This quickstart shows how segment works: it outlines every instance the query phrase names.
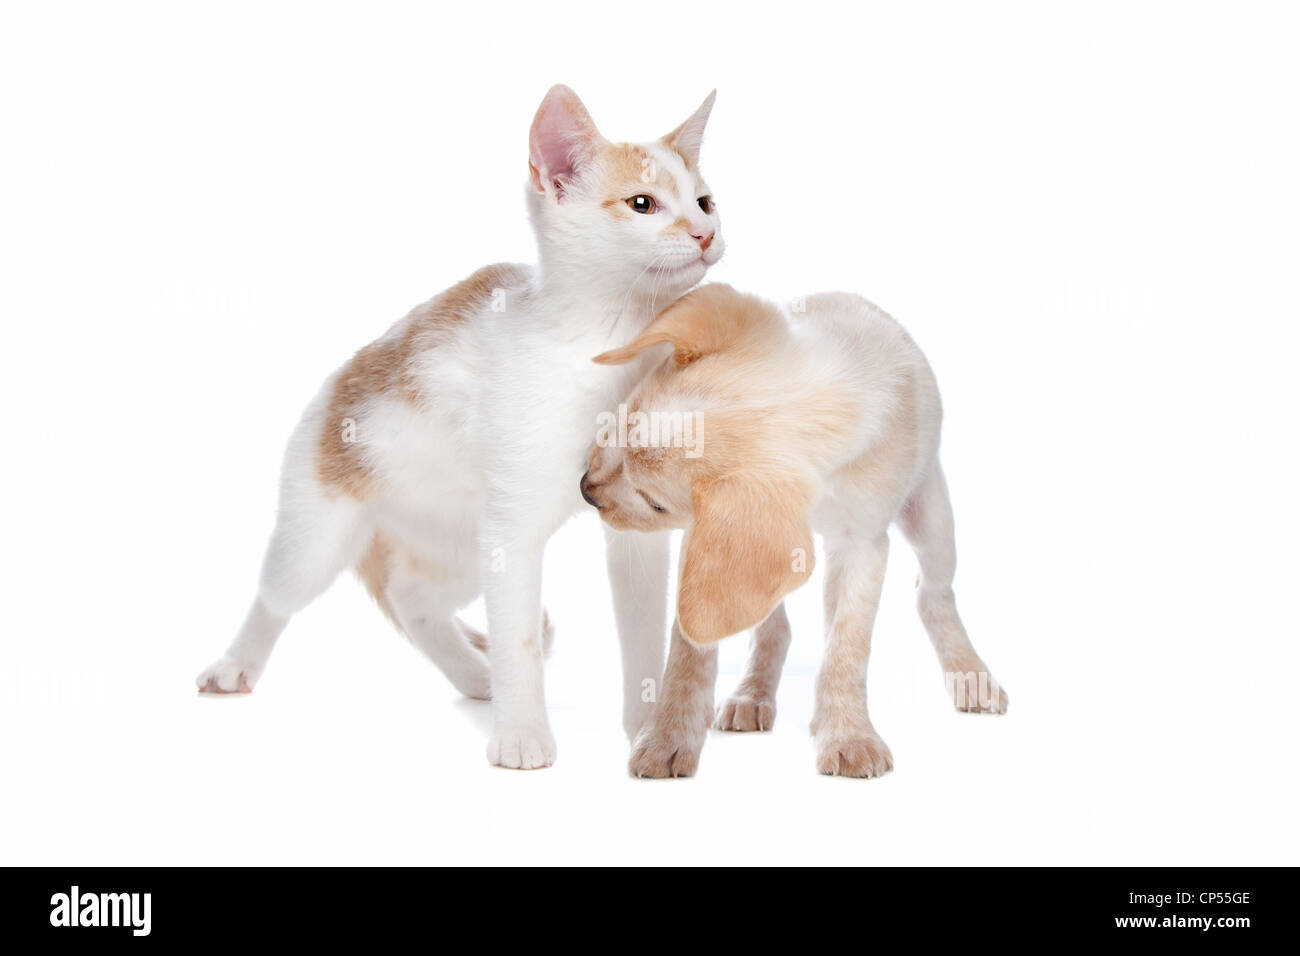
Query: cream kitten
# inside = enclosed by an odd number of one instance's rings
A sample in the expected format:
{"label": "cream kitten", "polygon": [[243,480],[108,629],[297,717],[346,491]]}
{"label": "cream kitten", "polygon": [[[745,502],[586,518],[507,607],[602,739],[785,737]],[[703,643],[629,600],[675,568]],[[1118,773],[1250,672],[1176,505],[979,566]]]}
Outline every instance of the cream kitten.
{"label": "cream kitten", "polygon": [[[724,253],[718,215],[698,168],[700,144],[714,95],[676,130],[651,144],[614,144],[603,138],[573,91],[557,85],[545,96],[530,130],[528,205],[539,248],[538,266],[491,265],[414,310],[327,380],[291,437],[283,469],[279,516],[266,554],[257,599],[227,653],[198,676],[199,689],[211,693],[251,692],[287,619],[324,591],[344,568],[355,568],[388,615],[466,696],[492,699],[494,726],[487,753],[491,763],[518,768],[547,767],[557,755],[543,701],[541,575],[544,545],[561,523],[584,506],[577,489],[597,413],[615,404],[645,370],[640,362],[620,369],[594,366],[589,357],[638,333],[662,306],[695,285]],[[668,565],[667,537],[609,534],[607,554],[624,663],[624,729],[634,735],[653,706],[640,701],[642,681],[662,674]],[[480,594],[485,595],[490,641],[471,633],[453,614]]]}

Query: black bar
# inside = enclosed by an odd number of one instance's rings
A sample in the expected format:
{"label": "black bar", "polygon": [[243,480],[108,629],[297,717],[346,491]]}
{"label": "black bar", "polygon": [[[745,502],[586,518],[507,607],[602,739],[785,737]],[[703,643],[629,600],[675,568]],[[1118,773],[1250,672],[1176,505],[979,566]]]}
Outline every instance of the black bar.
{"label": "black bar", "polygon": [[[23,935],[38,934],[44,942],[126,943],[151,946],[152,941],[254,945],[278,938],[300,944],[356,939],[377,942],[424,937],[431,947],[467,935],[485,945],[547,945],[547,941],[580,939],[617,948],[683,945],[684,938],[666,935],[669,927],[716,926],[743,937],[750,931],[768,935],[774,926],[806,931],[808,946],[828,937],[836,941],[902,938],[974,952],[1010,942],[1044,943],[1127,940],[1137,943],[1231,947],[1256,944],[1293,925],[1294,869],[1236,868],[1033,869],[972,867],[956,869],[839,869],[816,874],[756,873],[741,868],[669,878],[656,873],[601,876],[594,895],[585,874],[575,871],[559,878],[541,874],[448,873],[407,869],[149,868],[42,868],[6,870],[10,891],[0,896],[5,929]],[[74,885],[86,920],[118,921],[118,926],[71,926],[68,918]],[[144,933],[144,894],[148,894],[148,933]]]}

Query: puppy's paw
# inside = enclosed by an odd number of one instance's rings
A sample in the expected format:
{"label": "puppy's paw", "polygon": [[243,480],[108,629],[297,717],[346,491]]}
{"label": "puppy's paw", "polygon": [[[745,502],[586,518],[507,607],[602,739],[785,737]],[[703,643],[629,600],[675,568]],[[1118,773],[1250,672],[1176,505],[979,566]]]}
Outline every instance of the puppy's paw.
{"label": "puppy's paw", "polygon": [[986,669],[977,669],[945,671],[945,686],[956,710],[963,713],[1006,714],[1010,700],[1006,692]]}
{"label": "puppy's paw", "polygon": [[549,728],[544,722],[539,724],[505,724],[496,729],[490,739],[487,748],[488,761],[493,765],[511,769],[535,769],[551,766],[556,758],[556,744]]}
{"label": "puppy's paw", "polygon": [[1002,715],[1007,712],[1009,704],[1009,697],[1002,687],[995,687],[995,693],[989,694],[985,700],[967,700],[965,707],[955,699],[954,703],[958,712]]}
{"label": "puppy's paw", "polygon": [[881,776],[893,769],[892,754],[883,740],[873,731],[863,731],[850,734],[819,734],[816,740],[817,752],[817,768],[820,773],[828,775],[864,778]]}
{"label": "puppy's paw", "polygon": [[242,694],[250,694],[260,677],[261,665],[247,661],[241,661],[226,655],[205,669],[195,680],[200,694],[209,695]]}
{"label": "puppy's paw", "polygon": [[640,778],[692,777],[697,769],[705,735],[703,731],[692,734],[679,729],[663,730],[651,724],[641,731],[634,742],[629,762],[629,771],[632,776]]}
{"label": "puppy's paw", "polygon": [[736,732],[770,731],[774,724],[776,710],[775,701],[772,697],[765,695],[746,695],[738,693],[725,701],[718,709],[714,724],[715,729]]}

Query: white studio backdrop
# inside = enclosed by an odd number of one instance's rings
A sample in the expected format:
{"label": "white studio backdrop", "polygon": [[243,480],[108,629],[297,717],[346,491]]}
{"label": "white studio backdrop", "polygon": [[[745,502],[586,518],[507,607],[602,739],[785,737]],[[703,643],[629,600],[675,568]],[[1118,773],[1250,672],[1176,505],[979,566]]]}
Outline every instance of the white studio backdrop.
{"label": "white studio backdrop", "polygon": [[[5,598],[0,626],[0,864],[553,862],[1214,864],[1296,863],[1295,790],[1296,354],[1300,142],[1296,14],[1282,4],[631,5],[413,4],[7,5],[0,17],[4,402]],[[548,549],[544,597],[559,629],[547,687],[560,760],[548,771],[515,774],[486,766],[487,706],[461,701],[347,578],[293,621],[255,694],[248,700],[197,700],[191,679],[228,642],[250,599],[273,514],[280,451],[299,412],[326,374],[417,303],[488,262],[533,258],[523,203],[528,122],[547,87],[571,84],[611,139],[648,139],[669,131],[715,86],[719,89],[701,160],[721,211],[729,252],[710,277],[777,299],[833,288],[862,292],[903,321],[933,362],[946,403],[943,458],[957,513],[960,605],[974,642],[1012,696],[1006,719],[952,715],[912,600],[913,558],[895,546],[870,663],[871,716],[895,755],[896,771],[875,782],[818,778],[806,730],[820,645],[820,577],[789,601],[795,636],[772,735],[711,735],[695,780],[643,783],[626,778],[616,644],[595,514],[567,524]],[[746,641],[724,645],[720,697],[737,679]]]}

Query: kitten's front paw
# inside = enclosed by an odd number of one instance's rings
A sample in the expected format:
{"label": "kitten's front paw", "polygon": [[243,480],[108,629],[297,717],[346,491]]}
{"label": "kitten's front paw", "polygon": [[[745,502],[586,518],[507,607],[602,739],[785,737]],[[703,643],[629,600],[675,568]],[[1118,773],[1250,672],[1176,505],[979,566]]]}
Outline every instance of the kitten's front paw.
{"label": "kitten's front paw", "polygon": [[250,694],[260,676],[261,665],[237,660],[227,655],[205,669],[195,680],[200,694],[211,695],[238,694]]}
{"label": "kitten's front paw", "polygon": [[556,745],[549,727],[542,723],[534,725],[522,725],[508,724],[495,730],[487,746],[488,761],[493,765],[513,769],[535,769],[551,766],[556,758]]}
{"label": "kitten's front paw", "polygon": [[640,778],[691,777],[697,769],[705,735],[704,731],[697,733],[687,733],[680,729],[664,730],[652,724],[641,731],[634,742],[629,762],[629,771],[632,776]]}
{"label": "kitten's front paw", "polygon": [[739,693],[727,699],[719,708],[714,724],[716,730],[738,732],[769,731],[773,728],[776,710],[775,699],[766,695],[744,695]]}
{"label": "kitten's front paw", "polygon": [[820,773],[830,775],[864,778],[881,776],[893,769],[892,755],[883,740],[872,730],[849,733],[835,733],[819,734],[816,739],[817,753],[817,768]]}

